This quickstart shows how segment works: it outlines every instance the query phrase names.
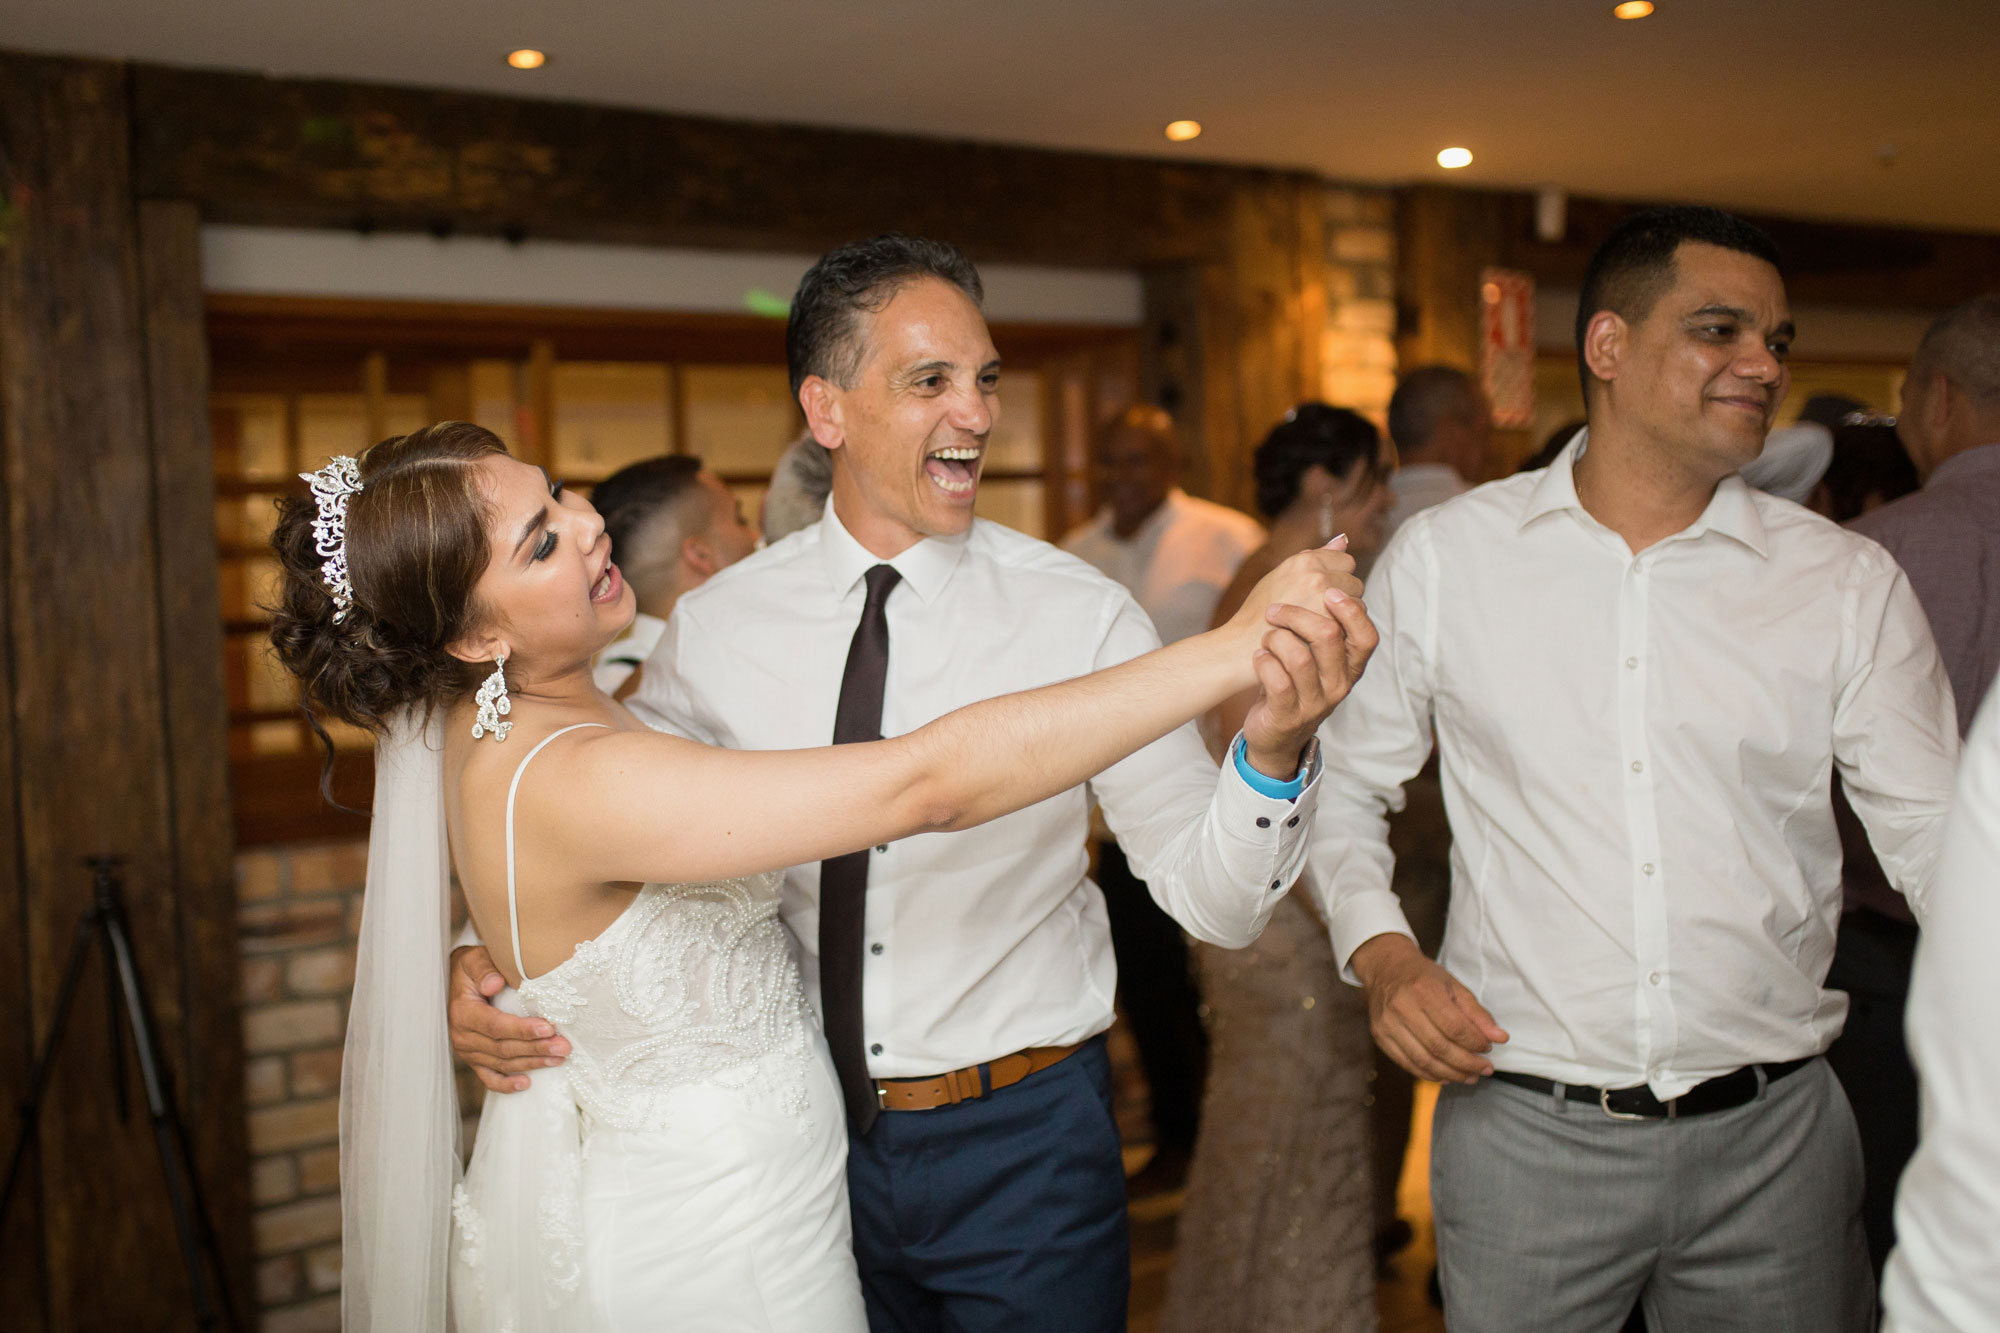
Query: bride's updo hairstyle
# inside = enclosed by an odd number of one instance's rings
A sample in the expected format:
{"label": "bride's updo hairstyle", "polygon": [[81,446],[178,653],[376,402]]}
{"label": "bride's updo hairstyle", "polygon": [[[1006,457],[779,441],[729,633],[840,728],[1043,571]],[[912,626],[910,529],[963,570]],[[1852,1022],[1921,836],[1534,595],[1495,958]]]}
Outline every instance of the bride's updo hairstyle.
{"label": "bride's updo hairstyle", "polygon": [[476,626],[481,613],[473,591],[489,563],[491,506],[476,474],[482,460],[508,451],[493,432],[465,422],[444,422],[380,442],[359,457],[360,491],[347,499],[346,552],[353,598],[350,610],[338,621],[315,542],[316,503],[310,496],[284,498],[272,541],[283,571],[270,639],[281,663],[298,679],[309,722],[319,731],[318,715],[328,715],[379,734],[398,710],[414,707],[426,712],[472,691],[489,669],[462,662],[446,649]]}

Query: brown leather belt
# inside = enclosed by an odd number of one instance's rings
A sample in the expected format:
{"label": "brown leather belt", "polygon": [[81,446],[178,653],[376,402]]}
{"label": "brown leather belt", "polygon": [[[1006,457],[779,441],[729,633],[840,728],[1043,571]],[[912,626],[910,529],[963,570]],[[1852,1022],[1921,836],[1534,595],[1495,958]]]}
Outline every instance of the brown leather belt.
{"label": "brown leather belt", "polygon": [[1083,1047],[1080,1043],[1066,1046],[1031,1048],[996,1059],[990,1063],[957,1069],[929,1078],[876,1080],[875,1084],[883,1111],[922,1111],[973,1100],[1012,1085],[1069,1057]]}

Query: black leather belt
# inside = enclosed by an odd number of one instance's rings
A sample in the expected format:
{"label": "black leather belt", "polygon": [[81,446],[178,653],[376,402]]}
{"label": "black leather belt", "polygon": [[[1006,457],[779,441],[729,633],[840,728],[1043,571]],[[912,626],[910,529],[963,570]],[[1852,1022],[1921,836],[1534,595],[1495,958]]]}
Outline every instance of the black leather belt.
{"label": "black leather belt", "polygon": [[1735,1108],[1759,1098],[1764,1087],[1801,1069],[1817,1055],[1788,1062],[1748,1066],[1700,1083],[1681,1096],[1662,1103],[1645,1084],[1633,1088],[1612,1089],[1562,1084],[1538,1076],[1498,1070],[1492,1077],[1532,1092],[1548,1095],[1561,1086],[1565,1100],[1597,1104],[1609,1118],[1624,1120],[1669,1120]]}

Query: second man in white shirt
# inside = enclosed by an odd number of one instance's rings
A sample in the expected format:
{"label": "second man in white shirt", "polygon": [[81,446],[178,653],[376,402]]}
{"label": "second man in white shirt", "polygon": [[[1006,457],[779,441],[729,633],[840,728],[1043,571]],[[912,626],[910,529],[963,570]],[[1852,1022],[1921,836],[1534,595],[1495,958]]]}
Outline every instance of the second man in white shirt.
{"label": "second man in white shirt", "polygon": [[[1324,732],[1328,762],[1309,877],[1321,899],[1338,956],[1367,987],[1377,1041],[1417,1075],[1447,1081],[1435,1119],[1431,1178],[1447,1318],[1455,1333],[1615,1329],[1637,1300],[1656,1331],[1802,1328],[1858,1333],[1870,1323],[1871,1277],[1859,1227],[1860,1159],[1851,1111],[1820,1055],[1840,1029],[1846,997],[1823,989],[1842,897],[1829,782],[1837,768],[1888,872],[1922,917],[1958,745],[1950,690],[1910,584],[1881,547],[1744,485],[1733,473],[1756,456],[1787,386],[1792,323],[1773,247],[1760,231],[1713,209],[1667,209],[1634,216],[1607,240],[1587,273],[1577,330],[1591,429],[1548,468],[1481,488],[1412,518],[1374,567],[1368,597],[1383,641],[1368,675]],[[1418,953],[1392,893],[1383,815],[1428,753],[1435,728],[1453,834],[1453,894],[1441,966]]]}

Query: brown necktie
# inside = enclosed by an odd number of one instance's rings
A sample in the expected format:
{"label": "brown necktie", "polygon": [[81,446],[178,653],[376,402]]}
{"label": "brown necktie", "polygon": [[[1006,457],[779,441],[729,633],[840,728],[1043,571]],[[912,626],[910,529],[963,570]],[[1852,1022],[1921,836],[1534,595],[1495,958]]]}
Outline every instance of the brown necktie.
{"label": "brown necktie", "polygon": [[[868,1071],[862,1023],[862,977],[869,850],[863,850],[822,861],[819,927],[819,974],[825,1032],[842,1088],[852,1132],[866,1135],[879,1112],[879,1103]],[[880,740],[889,642],[884,603],[901,576],[893,567],[880,563],[866,572],[867,599],[848,654],[838,702],[833,739],[835,745]]]}

